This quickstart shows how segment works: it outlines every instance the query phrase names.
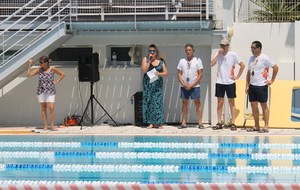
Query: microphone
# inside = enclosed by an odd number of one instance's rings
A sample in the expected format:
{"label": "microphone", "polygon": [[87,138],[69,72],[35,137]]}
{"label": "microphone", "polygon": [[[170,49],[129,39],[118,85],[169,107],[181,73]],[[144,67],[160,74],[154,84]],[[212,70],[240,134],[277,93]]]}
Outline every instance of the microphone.
{"label": "microphone", "polygon": [[153,54],[150,54],[149,57],[150,61],[152,58]]}

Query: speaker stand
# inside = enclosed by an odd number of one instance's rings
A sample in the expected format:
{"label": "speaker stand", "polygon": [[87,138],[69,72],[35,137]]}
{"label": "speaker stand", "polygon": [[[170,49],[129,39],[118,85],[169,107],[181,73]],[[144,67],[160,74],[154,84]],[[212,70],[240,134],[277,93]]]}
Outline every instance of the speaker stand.
{"label": "speaker stand", "polygon": [[[82,124],[82,121],[86,115],[89,120],[90,124],[90,126],[93,126],[95,124],[94,121],[94,110],[93,101],[94,99],[97,103],[102,109],[105,113],[96,123],[102,119],[105,115],[109,115],[107,116],[113,121],[116,126],[117,126],[117,124],[114,120],[105,109],[95,97],[93,93],[93,88],[94,82],[90,82],[90,97],[87,104],[81,119],[79,123],[80,126],[81,125],[81,130],[82,130],[83,125],[80,124]],[[91,117],[90,119],[87,115],[87,110],[89,106],[90,104],[91,106]]]}

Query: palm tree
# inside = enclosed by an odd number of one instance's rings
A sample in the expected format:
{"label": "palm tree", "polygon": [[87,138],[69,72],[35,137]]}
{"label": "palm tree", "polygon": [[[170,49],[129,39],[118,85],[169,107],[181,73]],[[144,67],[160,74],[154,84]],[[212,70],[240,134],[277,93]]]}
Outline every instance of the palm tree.
{"label": "palm tree", "polygon": [[247,21],[266,22],[289,22],[293,21],[300,20],[300,2],[296,0],[297,1],[290,0],[291,2],[284,0],[251,0],[249,1],[253,3],[262,9],[258,10],[254,10],[253,13],[255,16],[247,20]]}

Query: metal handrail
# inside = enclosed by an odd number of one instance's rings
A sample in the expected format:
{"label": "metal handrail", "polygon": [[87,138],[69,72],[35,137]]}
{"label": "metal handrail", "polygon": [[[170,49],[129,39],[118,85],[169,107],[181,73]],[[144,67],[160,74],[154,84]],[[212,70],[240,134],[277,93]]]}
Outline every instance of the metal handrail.
{"label": "metal handrail", "polygon": [[[70,15],[64,15],[64,17],[60,18],[60,13],[67,8],[71,7],[71,3],[70,2],[64,6],[59,8],[59,9],[55,14],[48,16],[48,19],[47,19],[25,35],[17,41],[14,43],[9,47],[4,50],[4,44],[13,37],[20,33],[25,28],[28,26],[40,17],[36,17],[36,18],[32,20],[20,29],[14,34],[5,40],[3,40],[2,47],[3,45],[3,50],[0,54],[3,58],[1,64],[0,63],[0,68],[2,67],[9,62],[12,58],[35,42],[40,39],[44,36],[52,29],[62,23],[60,22]],[[13,47],[26,38],[30,35],[35,32],[43,25],[48,22],[53,18],[58,16],[58,18],[59,18],[57,22],[53,24],[48,28],[28,43],[14,53],[12,55],[5,59],[4,54]],[[57,2],[52,5],[52,6],[47,8],[40,16],[42,16],[47,12],[53,8],[54,6],[59,5],[59,7],[62,0],[58,0]],[[45,3],[49,1],[50,0],[46,0],[41,3],[34,9],[28,13],[26,15],[31,13],[37,9]],[[6,32],[13,26],[11,26],[7,28],[5,30]],[[4,35],[4,31],[3,30],[2,35]],[[20,18],[18,23],[19,23],[21,19]],[[15,24],[16,23],[12,24],[14,26]]]}
{"label": "metal handrail", "polygon": [[[40,39],[47,34],[47,33],[60,24],[62,23],[60,22],[56,22],[55,24],[51,25],[51,27],[44,31],[39,35],[37,36],[27,44],[25,45],[6,59],[0,64],[0,68],[6,64],[8,62],[16,55],[20,52],[27,48],[28,47],[32,44]],[[35,31],[32,31],[26,35],[16,42],[10,47],[12,47],[22,40],[23,39],[24,39],[30,35],[30,34],[34,32]],[[0,56],[3,56],[5,52],[3,52],[3,55],[1,52]],[[53,16],[57,15],[60,11],[53,15]],[[43,22],[43,24],[47,22],[49,20],[47,20]],[[68,16],[66,15],[62,18],[66,18]],[[67,5],[70,6],[70,4]]]}
{"label": "metal handrail", "polygon": [[[1,22],[0,21],[0,25],[4,24],[4,23],[12,18],[27,7],[29,5],[36,0],[32,0],[27,3],[22,7],[15,12],[11,15],[5,19]],[[1,32],[0,34],[1,36]]]}
{"label": "metal handrail", "polygon": [[[4,45],[5,43],[6,42],[13,38],[15,36],[24,29],[39,18],[40,17],[36,17],[21,28],[20,27],[19,31],[15,33],[5,40],[3,41],[1,45]],[[23,39],[30,35],[31,33],[35,32],[38,28],[40,26],[46,22],[44,22],[41,24],[26,35],[21,38],[21,39],[14,43],[11,47],[15,45]],[[54,4],[43,12],[42,15],[47,12],[52,8],[60,2],[58,2]],[[0,52],[0,56],[1,56],[11,48],[9,48],[7,49],[1,53]],[[46,21],[47,21],[50,19],[48,18]],[[12,28],[10,27],[12,26],[8,27],[8,28]],[[11,24],[14,25],[16,24]]]}
{"label": "metal handrail", "polygon": [[[37,6],[26,14],[24,15],[12,24],[10,25],[8,26],[10,27],[5,28],[5,30],[0,33],[0,35],[4,34],[6,32],[21,21],[29,15],[36,10],[41,6],[49,0],[45,0]],[[13,14],[15,17],[16,15],[18,11]],[[24,9],[24,7],[21,8]],[[58,0],[60,1],[62,0]],[[13,18],[12,16],[11,18]],[[38,18],[37,16],[36,18]]]}

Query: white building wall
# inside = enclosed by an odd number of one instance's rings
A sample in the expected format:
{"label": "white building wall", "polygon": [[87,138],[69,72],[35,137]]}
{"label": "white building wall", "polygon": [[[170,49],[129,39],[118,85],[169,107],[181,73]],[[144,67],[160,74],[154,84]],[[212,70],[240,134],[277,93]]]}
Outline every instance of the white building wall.
{"label": "white building wall", "polygon": [[300,79],[300,34],[299,36],[300,32],[300,21],[296,21],[298,22],[295,22],[295,34],[294,32],[295,38],[295,47],[294,51],[295,59],[295,80],[299,81]]}
{"label": "white building wall", "polygon": [[223,29],[226,30],[229,25],[231,27],[234,22],[235,14],[234,16],[235,11],[234,13],[235,5],[235,0],[222,0],[222,6],[223,4],[222,9],[223,7],[222,14],[222,18],[221,18],[223,21]]}
{"label": "white building wall", "polygon": [[[277,80],[294,80],[295,78],[294,72],[295,54],[295,23],[236,23],[233,25],[234,29],[234,36],[232,37],[232,41],[231,50],[237,52],[241,59],[247,64],[249,59],[252,54],[250,48],[252,42],[256,40],[260,41],[262,44],[262,52],[269,56],[280,68],[279,72],[277,76]],[[243,73],[243,79],[246,75],[246,72]],[[249,67],[247,65],[246,69]]]}
{"label": "white building wall", "polygon": [[[140,86],[137,85],[141,75],[138,68],[129,68],[125,69],[115,69],[112,71],[108,69],[100,69],[100,80],[94,84],[94,93],[95,97],[116,122],[123,123],[133,122],[134,114],[134,107],[130,102],[130,98],[138,91],[140,91]],[[27,125],[42,126],[42,122],[40,108],[36,95],[36,90],[38,78],[36,77],[26,78],[25,73],[7,86],[15,86],[7,92],[5,88],[2,89],[2,95],[0,98],[0,103],[2,108],[0,112],[0,121],[1,125]],[[55,65],[60,69],[66,73],[66,77],[56,86],[57,91],[55,105],[55,124],[59,124],[63,123],[65,117],[69,115],[82,115],[90,97],[90,82],[79,82],[76,65],[71,65],[67,66]],[[94,102],[94,122],[101,118],[105,113],[95,100]],[[89,105],[87,114],[91,119],[91,106]],[[111,120],[105,115],[102,121],[96,124],[100,124],[104,121]]]}

